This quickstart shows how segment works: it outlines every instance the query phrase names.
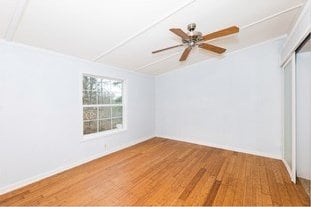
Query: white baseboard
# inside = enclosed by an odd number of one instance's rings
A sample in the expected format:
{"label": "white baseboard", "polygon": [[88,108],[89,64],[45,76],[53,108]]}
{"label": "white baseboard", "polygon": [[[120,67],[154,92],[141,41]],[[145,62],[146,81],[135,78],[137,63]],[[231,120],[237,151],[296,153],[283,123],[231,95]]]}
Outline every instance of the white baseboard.
{"label": "white baseboard", "polygon": [[281,159],[281,156],[279,155],[271,154],[263,152],[252,150],[244,149],[230,146],[217,144],[213,143],[205,142],[207,141],[197,140],[191,139],[191,140],[180,138],[173,137],[169,136],[155,136],[157,137],[161,137],[174,140],[180,141],[197,144],[211,147],[223,149],[244,153],[260,156],[265,157],[276,159]]}
{"label": "white baseboard", "polygon": [[285,160],[286,159],[281,158],[283,159],[281,159],[286,168],[287,171],[290,177],[292,182],[296,183],[296,178],[293,174],[288,164]]}
{"label": "white baseboard", "polygon": [[0,195],[2,195],[6,193],[17,189],[25,186],[43,179],[54,175],[86,163],[104,156],[123,149],[139,143],[150,139],[154,137],[146,137],[144,138],[136,139],[125,144],[119,146],[111,150],[100,153],[81,160],[71,163],[62,166],[54,170],[37,175],[26,179],[21,180],[9,185],[0,188]]}
{"label": "white baseboard", "polygon": [[301,178],[307,180],[311,180],[311,175],[303,175],[305,174],[301,175],[302,174],[298,175],[297,174],[297,178]]}

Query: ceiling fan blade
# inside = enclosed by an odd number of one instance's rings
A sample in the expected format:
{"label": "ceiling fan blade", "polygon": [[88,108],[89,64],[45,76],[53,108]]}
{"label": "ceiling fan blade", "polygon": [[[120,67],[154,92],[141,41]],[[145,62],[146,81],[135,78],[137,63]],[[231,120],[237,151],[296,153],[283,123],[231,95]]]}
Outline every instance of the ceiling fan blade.
{"label": "ceiling fan blade", "polygon": [[189,40],[189,36],[182,30],[179,28],[172,28],[169,30],[183,39],[185,40]]}
{"label": "ceiling fan blade", "polygon": [[177,45],[165,48],[151,52],[154,54],[154,53],[158,53],[166,50],[172,49],[178,47],[183,46],[183,44],[178,44],[180,45]]}
{"label": "ceiling fan blade", "polygon": [[216,32],[211,33],[203,36],[203,40],[205,41],[220,37],[236,33],[240,32],[239,31],[239,27],[235,26],[233,26],[222,30],[220,30]]}
{"label": "ceiling fan blade", "polygon": [[192,48],[193,47],[187,47],[182,54],[182,55],[179,60],[180,61],[185,61],[187,58]]}
{"label": "ceiling fan blade", "polygon": [[213,52],[220,54],[224,53],[226,50],[227,49],[223,48],[209,44],[205,43],[202,43],[198,45],[199,47]]}

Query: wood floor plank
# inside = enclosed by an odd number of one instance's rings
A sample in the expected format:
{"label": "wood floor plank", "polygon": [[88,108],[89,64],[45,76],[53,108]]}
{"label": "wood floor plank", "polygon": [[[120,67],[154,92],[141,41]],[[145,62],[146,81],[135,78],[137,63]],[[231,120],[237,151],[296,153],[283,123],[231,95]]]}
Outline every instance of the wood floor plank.
{"label": "wood floor plank", "polygon": [[207,197],[206,200],[203,205],[206,206],[210,206],[214,204],[214,201],[218,193],[219,189],[221,185],[221,181],[215,180],[215,181],[210,191],[210,192]]}
{"label": "wood floor plank", "polygon": [[246,158],[246,154],[242,153],[239,153],[238,156],[238,162],[236,167],[238,168],[237,180],[236,189],[237,189],[235,193],[234,198],[233,205],[238,206],[242,206],[243,204],[244,195],[245,191],[245,187],[244,186],[246,185],[245,180],[245,168]]}
{"label": "wood floor plank", "polygon": [[200,206],[204,204],[211,190],[216,179],[215,177],[211,176],[207,173],[205,173],[192,191],[188,197],[185,203],[185,204],[189,206],[194,205]]}
{"label": "wood floor plank", "polygon": [[270,193],[273,205],[277,205],[279,206],[283,205],[281,195],[280,195],[281,193],[278,188],[277,183],[274,172],[273,173],[273,168],[271,168],[271,159],[267,159],[266,161],[266,165],[270,168],[266,167],[267,176],[270,190]]}
{"label": "wood floor plank", "polygon": [[206,169],[205,168],[201,168],[193,178],[191,181],[186,187],[180,196],[179,199],[184,200],[186,200],[196,185],[200,180],[206,171]]}
{"label": "wood floor plank", "polygon": [[279,160],[225,150],[194,144],[161,138],[154,138],[147,141],[92,161],[11,192],[0,196],[0,202],[1,206],[65,205],[190,205],[225,205],[229,206],[254,205],[287,205],[310,206],[310,200],[300,183],[294,184],[292,183],[283,163]]}
{"label": "wood floor plank", "polygon": [[225,198],[223,202],[223,205],[228,206],[228,205],[232,205],[232,203],[234,203],[235,194],[237,193],[237,188],[239,171],[239,167],[240,167],[239,163],[241,163],[241,162],[238,156],[238,153],[234,153],[231,157],[231,161],[229,166],[232,166],[228,169],[227,173],[229,174],[229,182],[227,183],[228,187]]}
{"label": "wood floor plank", "polygon": [[[260,187],[262,195],[262,205],[265,206],[271,206],[272,204],[272,200],[271,198],[269,185],[267,176],[266,169],[264,164],[261,164],[259,167],[260,185]],[[260,162],[263,163],[263,158],[262,159],[261,157]]]}

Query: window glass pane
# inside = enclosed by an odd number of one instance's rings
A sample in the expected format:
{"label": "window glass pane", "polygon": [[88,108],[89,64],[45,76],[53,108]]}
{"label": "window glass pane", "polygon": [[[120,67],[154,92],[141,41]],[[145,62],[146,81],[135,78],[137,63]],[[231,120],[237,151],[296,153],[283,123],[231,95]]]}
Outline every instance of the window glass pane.
{"label": "window glass pane", "polygon": [[122,93],[122,82],[120,81],[111,81],[111,89],[112,93]]}
{"label": "window glass pane", "polygon": [[101,91],[105,93],[110,93],[111,91],[111,81],[106,79],[102,79],[101,86]]}
{"label": "window glass pane", "polygon": [[97,96],[96,92],[90,91],[83,91],[83,105],[92,105],[97,104],[97,99],[96,95]]}
{"label": "window glass pane", "polygon": [[115,118],[113,119],[112,120],[112,129],[122,129],[123,128],[122,123],[122,118]]}
{"label": "window glass pane", "polygon": [[97,121],[86,121],[84,122],[84,126],[83,133],[85,134],[96,133],[97,131]]}
{"label": "window glass pane", "polygon": [[111,96],[109,92],[99,92],[98,97],[98,104],[110,104],[110,96]]}
{"label": "window glass pane", "polygon": [[111,116],[111,107],[99,107],[99,119],[103,119],[110,118]]}
{"label": "window glass pane", "polygon": [[122,103],[122,91],[123,83],[120,81],[112,81],[111,84],[112,101],[112,103],[118,103],[118,104]]}
{"label": "window glass pane", "polygon": [[90,90],[89,85],[89,81],[90,77],[86,76],[83,76],[83,90]]}
{"label": "window glass pane", "polygon": [[83,89],[85,90],[89,90],[96,91],[97,89],[98,83],[98,79],[93,77],[85,76],[84,75],[83,82]]}
{"label": "window glass pane", "polygon": [[97,108],[95,107],[84,107],[83,110],[83,120],[96,120],[97,118]]}
{"label": "window glass pane", "polygon": [[105,120],[100,120],[99,123],[99,131],[104,131],[111,130],[111,119],[107,119]]}
{"label": "window glass pane", "polygon": [[114,104],[121,104],[122,102],[122,94],[121,93],[119,94],[114,94],[116,93],[112,94],[112,98],[111,103]]}
{"label": "window glass pane", "polygon": [[122,117],[122,106],[115,106],[113,107],[112,108],[112,117]]}

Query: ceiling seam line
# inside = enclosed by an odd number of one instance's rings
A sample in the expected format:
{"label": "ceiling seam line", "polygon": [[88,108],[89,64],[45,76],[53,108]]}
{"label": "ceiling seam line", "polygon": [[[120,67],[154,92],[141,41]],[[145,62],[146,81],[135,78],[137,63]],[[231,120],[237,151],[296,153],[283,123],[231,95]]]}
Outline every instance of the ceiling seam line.
{"label": "ceiling seam line", "polygon": [[[256,21],[244,26],[240,27],[241,31],[242,30],[255,25],[268,20],[283,14],[298,8],[303,6],[305,4],[299,4],[295,6],[294,6],[279,12],[271,15],[269,16]],[[175,53],[171,55],[166,58],[163,58],[157,61],[152,62],[137,68],[133,71],[138,71],[145,68],[150,66],[161,62],[166,60],[170,58],[179,55],[177,54],[181,54],[182,51]]]}
{"label": "ceiling seam line", "polygon": [[133,71],[138,71],[143,69],[147,67],[158,63],[166,60],[170,58],[178,55],[181,54],[182,51],[178,51],[180,52],[177,52],[168,56],[164,58],[162,58],[153,62],[149,63],[138,68]]}
{"label": "ceiling seam line", "polygon": [[9,23],[4,36],[4,39],[8,41],[12,41],[19,26],[25,10],[28,3],[28,0],[19,0],[16,5],[15,9]]}
{"label": "ceiling seam line", "polygon": [[241,27],[240,29],[245,29],[252,26],[268,20],[283,14],[298,8],[303,6],[305,4],[299,4],[295,6],[294,6],[279,12],[271,15],[267,17],[261,19],[257,21],[251,23],[247,25]]}
{"label": "ceiling seam line", "polygon": [[97,61],[106,55],[125,44],[131,40],[142,34],[163,21],[181,10],[190,5],[196,1],[198,0],[191,0],[189,1],[171,12],[164,16],[158,20],[155,21],[151,24],[144,28],[138,32],[119,43],[113,47],[104,52],[93,59],[93,61]]}

